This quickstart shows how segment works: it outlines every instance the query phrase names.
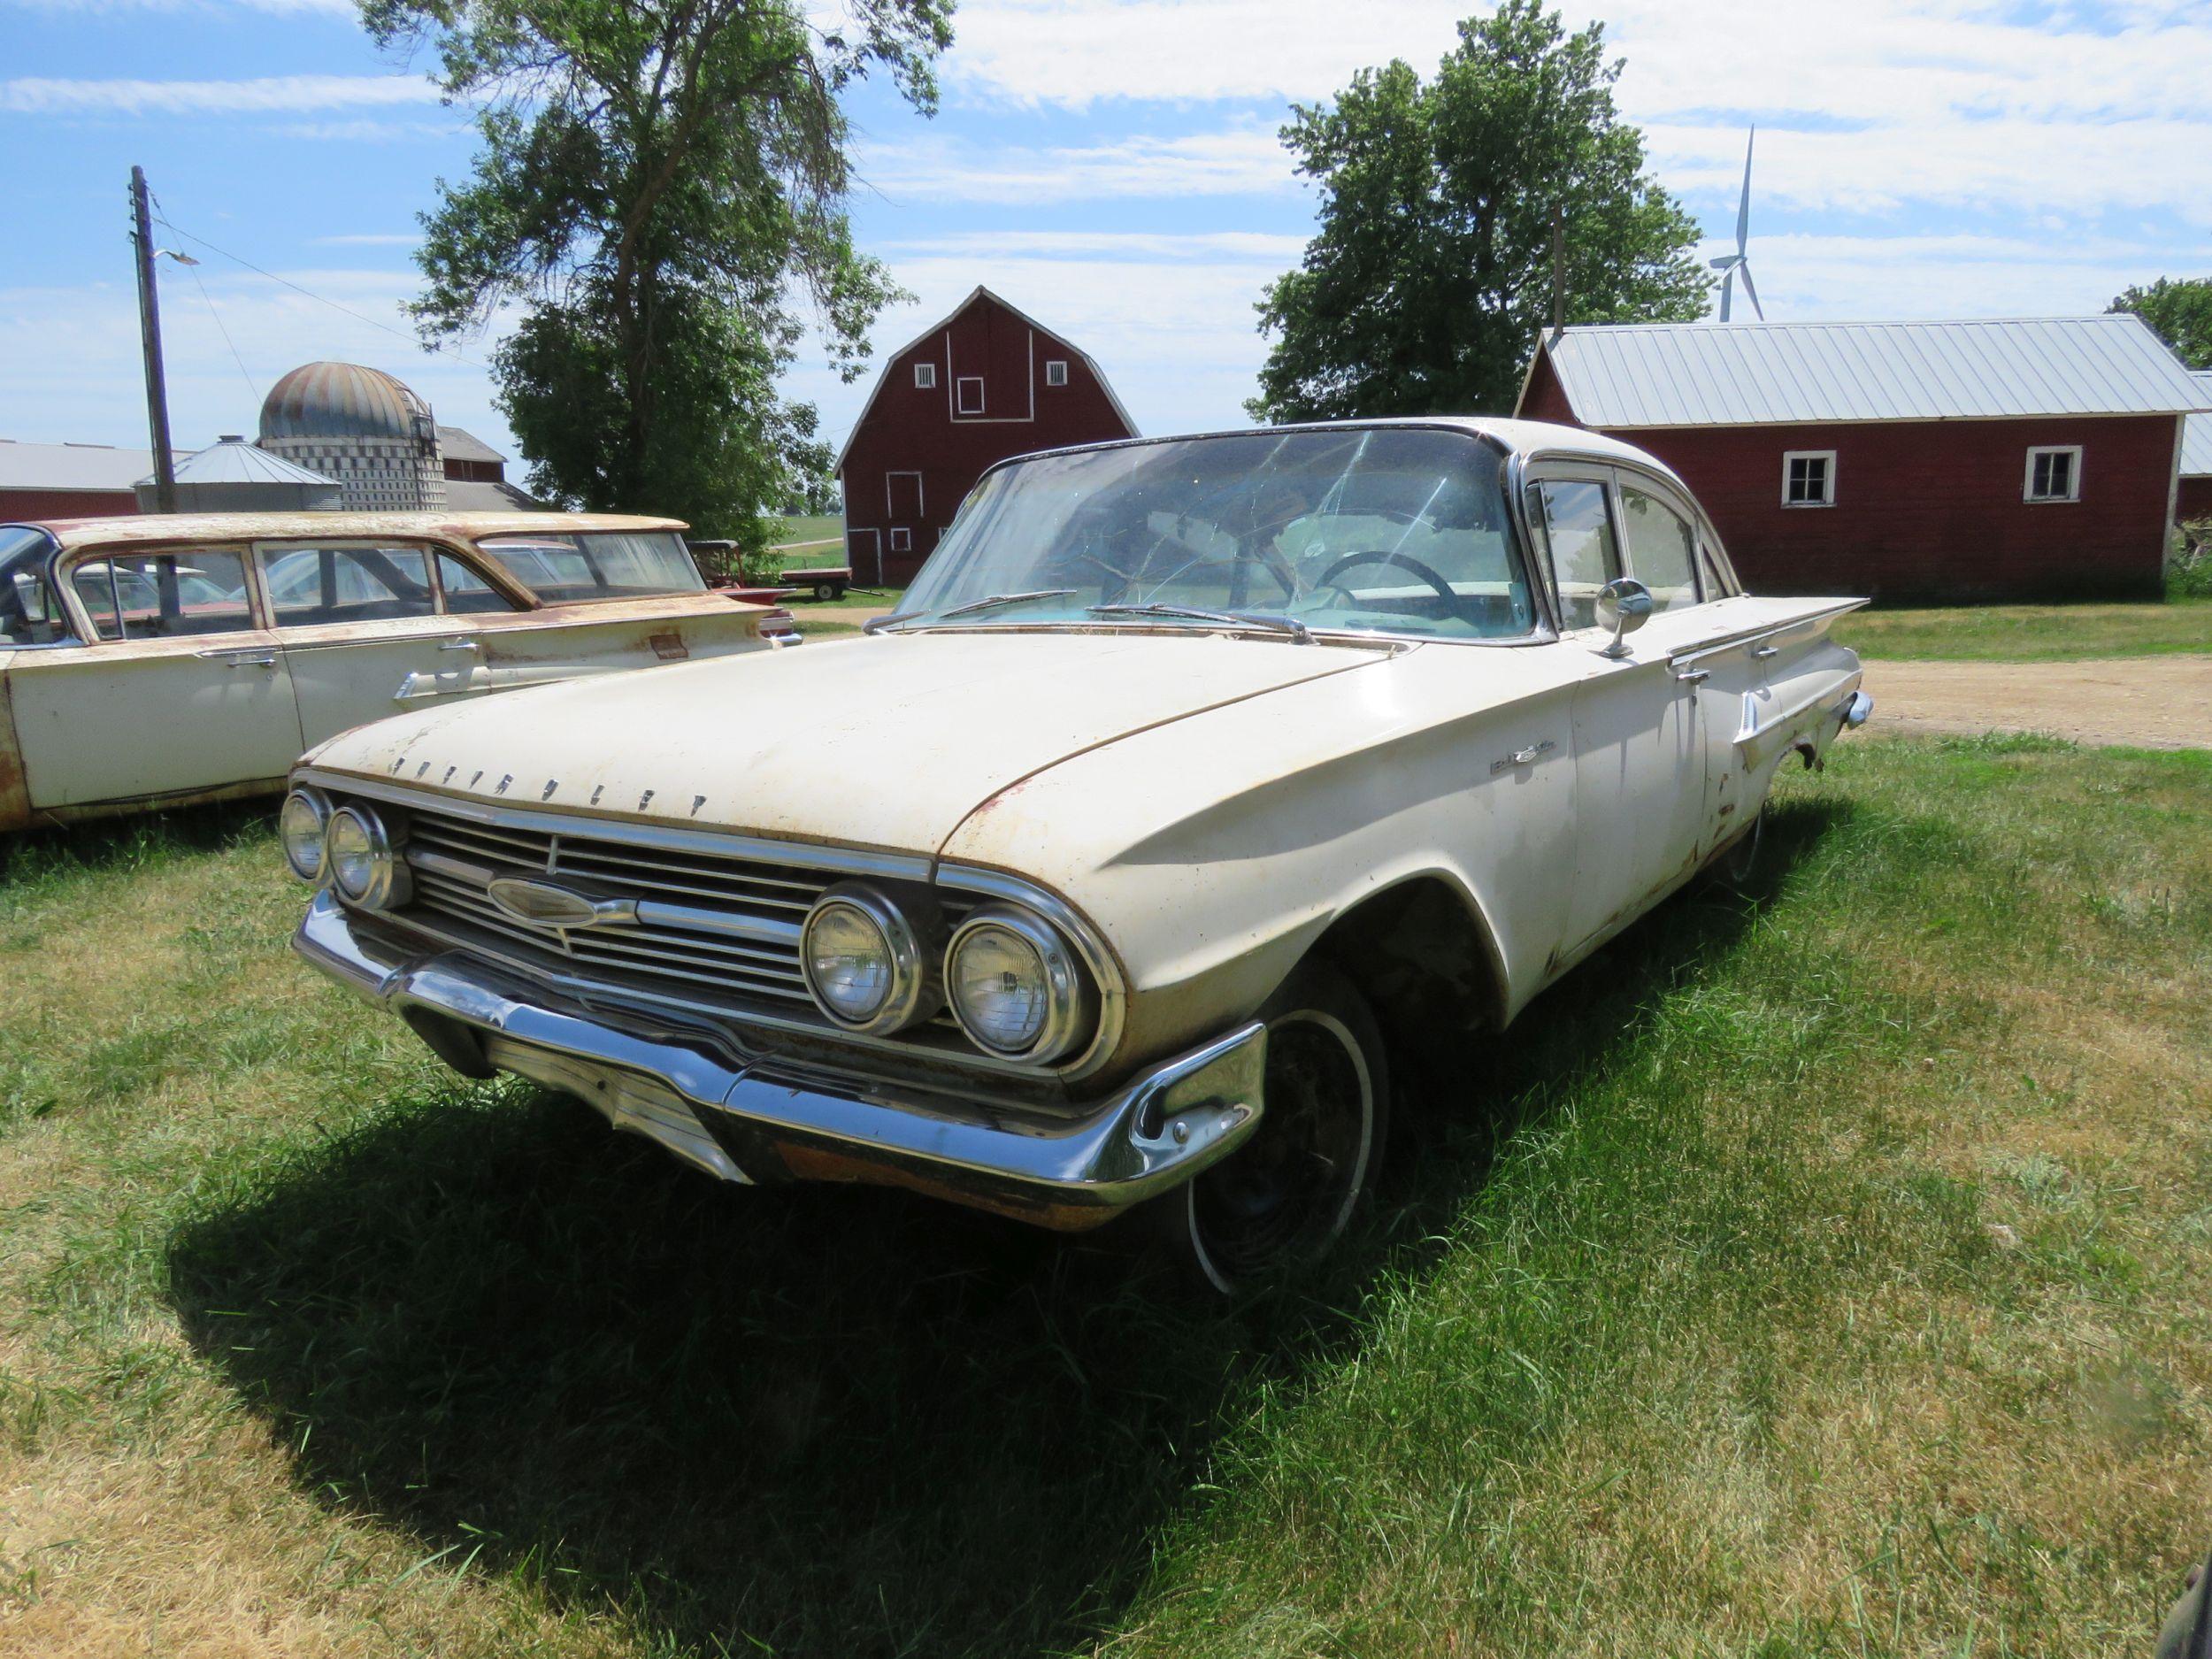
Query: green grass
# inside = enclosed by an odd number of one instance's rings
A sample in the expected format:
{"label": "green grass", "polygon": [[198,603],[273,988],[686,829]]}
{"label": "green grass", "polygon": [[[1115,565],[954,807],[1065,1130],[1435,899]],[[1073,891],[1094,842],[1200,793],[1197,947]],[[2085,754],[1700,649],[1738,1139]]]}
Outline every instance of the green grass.
{"label": "green grass", "polygon": [[2167,602],[1881,609],[1855,612],[1835,626],[1833,636],[1871,659],[2036,661],[2212,652],[2212,603],[2201,599],[2178,599]]}
{"label": "green grass", "polygon": [[832,543],[826,547],[807,547],[787,557],[784,563],[800,567],[827,563],[843,564],[841,549],[844,530],[842,513],[822,515],[786,516],[771,536],[771,545],[781,546],[797,543]]}
{"label": "green grass", "polygon": [[1332,1279],[1306,1296],[1213,1309],[1125,1240],[1058,1240],[882,1191],[718,1189],[561,1100],[446,1075],[401,1030],[310,978],[282,949],[298,902],[260,817],[241,811],[23,844],[0,887],[0,1646],[47,1654],[243,1649],[260,1654],[1217,1655],[2138,1654],[2208,1535],[2212,1168],[2212,759],[2014,740],[1847,741],[1825,774],[1785,780],[1758,900],[1676,899],[1540,1001],[1448,1099],[1407,1111],[1386,1199]]}

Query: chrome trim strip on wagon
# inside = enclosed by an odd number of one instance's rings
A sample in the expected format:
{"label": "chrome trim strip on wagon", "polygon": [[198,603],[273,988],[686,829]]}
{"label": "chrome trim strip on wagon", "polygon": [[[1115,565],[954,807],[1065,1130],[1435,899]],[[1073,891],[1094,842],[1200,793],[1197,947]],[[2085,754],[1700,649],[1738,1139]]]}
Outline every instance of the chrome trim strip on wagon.
{"label": "chrome trim strip on wagon", "polygon": [[[693,855],[720,862],[749,860],[820,872],[827,880],[848,876],[907,881],[1019,903],[1044,917],[1071,945],[1097,990],[1098,1021],[1091,1041],[1070,1060],[1045,1066],[1006,1059],[972,1047],[962,1034],[959,1048],[921,1048],[912,1040],[924,1026],[884,1037],[835,1026],[804,997],[804,1016],[798,1018],[749,1005],[742,1014],[647,987],[595,979],[490,951],[501,964],[535,980],[581,994],[681,1010],[696,1016],[818,1037],[830,1033],[849,1042],[890,1054],[923,1055],[983,1071],[1078,1081],[1101,1069],[1119,1043],[1127,1006],[1126,984],[1118,960],[1081,913],[1048,890],[1002,871],[935,861],[927,856],[790,841],[734,832],[663,826],[457,796],[428,783],[409,785],[303,766],[295,770],[294,783],[312,785],[340,797],[361,796],[500,829],[613,842],[641,851]],[[485,951],[485,946],[411,914],[397,919],[457,949]],[[732,935],[796,949],[797,936],[726,928]],[[672,926],[703,927],[695,918],[671,913],[663,918]],[[640,921],[648,923],[659,901],[640,905]]]}
{"label": "chrome trim strip on wagon", "polygon": [[292,941],[298,955],[330,979],[410,1020],[465,1026],[489,1064],[583,1097],[619,1128],[644,1135],[710,1173],[741,1182],[783,1172],[747,1167],[731,1145],[808,1145],[925,1176],[982,1200],[1010,1195],[1026,1202],[1110,1210],[1142,1202],[1187,1180],[1243,1143],[1263,1114],[1266,1027],[1252,1021],[1173,1059],[1072,1115],[926,1087],[894,1087],[767,1057],[731,1064],[671,1031],[626,1031],[584,1010],[563,1005],[460,953],[413,953],[377,918],[358,916],[323,892],[317,895]]}

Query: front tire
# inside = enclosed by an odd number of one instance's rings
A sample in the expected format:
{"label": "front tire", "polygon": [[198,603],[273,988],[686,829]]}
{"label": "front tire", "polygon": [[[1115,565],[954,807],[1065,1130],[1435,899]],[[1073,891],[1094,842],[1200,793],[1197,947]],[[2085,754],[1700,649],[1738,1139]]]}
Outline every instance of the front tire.
{"label": "front tire", "polygon": [[1231,1296],[1263,1283],[1297,1277],[1317,1267],[1340,1240],[1373,1186],[1386,1141],[1388,1077],[1379,1031],[1369,1005],[1341,973],[1324,963],[1302,965],[1260,1012],[1268,1030],[1264,1115],[1250,1141],[1163,1201],[1169,1238],[1191,1272],[1214,1293]]}

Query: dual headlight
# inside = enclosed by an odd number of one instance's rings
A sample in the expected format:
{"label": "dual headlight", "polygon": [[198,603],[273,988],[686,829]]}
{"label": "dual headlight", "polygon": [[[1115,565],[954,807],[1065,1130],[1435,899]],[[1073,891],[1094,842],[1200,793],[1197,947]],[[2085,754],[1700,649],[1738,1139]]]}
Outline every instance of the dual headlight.
{"label": "dual headlight", "polygon": [[979,1047],[1002,1056],[1041,1064],[1064,1056],[1086,1032],[1091,1018],[1087,982],[1073,953],[1057,933],[1040,917],[1012,904],[991,904],[971,913],[941,945],[934,908],[920,898],[906,908],[865,884],[846,883],[826,891],[809,914],[802,936],[802,963],[808,987],[824,1012],[846,1028],[884,1034],[916,1025],[948,1004],[962,1028]]}
{"label": "dual headlight", "polygon": [[300,787],[287,795],[280,812],[280,837],[288,867],[302,880],[319,886],[329,882],[344,898],[370,909],[384,909],[406,902],[408,873],[386,825],[373,810],[357,804],[334,809],[319,790]]}

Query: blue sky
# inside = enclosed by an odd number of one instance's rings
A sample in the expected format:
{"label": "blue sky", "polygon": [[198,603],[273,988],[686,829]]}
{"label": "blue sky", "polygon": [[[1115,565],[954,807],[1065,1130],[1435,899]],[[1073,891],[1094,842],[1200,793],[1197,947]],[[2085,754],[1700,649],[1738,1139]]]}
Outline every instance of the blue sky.
{"label": "blue sky", "polygon": [[[124,189],[132,163],[146,165],[172,230],[157,236],[203,262],[162,269],[175,433],[188,446],[252,426],[260,396],[284,369],[319,356],[368,362],[400,373],[432,401],[441,419],[511,448],[481,366],[488,342],[434,357],[419,350],[397,308],[417,281],[408,255],[436,178],[466,172],[470,134],[407,65],[377,54],[340,0],[0,0],[0,438],[144,444]],[[1571,24],[1598,17],[1628,66],[1618,96],[1647,133],[1655,170],[1719,238],[1732,228],[1746,125],[1759,123],[1751,260],[1770,319],[2062,314],[2100,309],[2126,282],[2212,272],[2212,4],[2154,0],[2102,5],[1640,0],[1568,5]],[[1224,0],[975,0],[960,11],[939,117],[926,122],[874,88],[854,98],[864,188],[854,204],[857,235],[918,297],[880,319],[876,343],[895,348],[982,280],[1092,351],[1147,432],[1238,424],[1263,349],[1250,308],[1269,277],[1294,262],[1314,210],[1274,136],[1289,101],[1323,99],[1360,66],[1399,55],[1426,70],[1449,44],[1461,4]],[[789,389],[819,403],[827,435],[841,438],[865,389],[841,385],[810,351]]]}

